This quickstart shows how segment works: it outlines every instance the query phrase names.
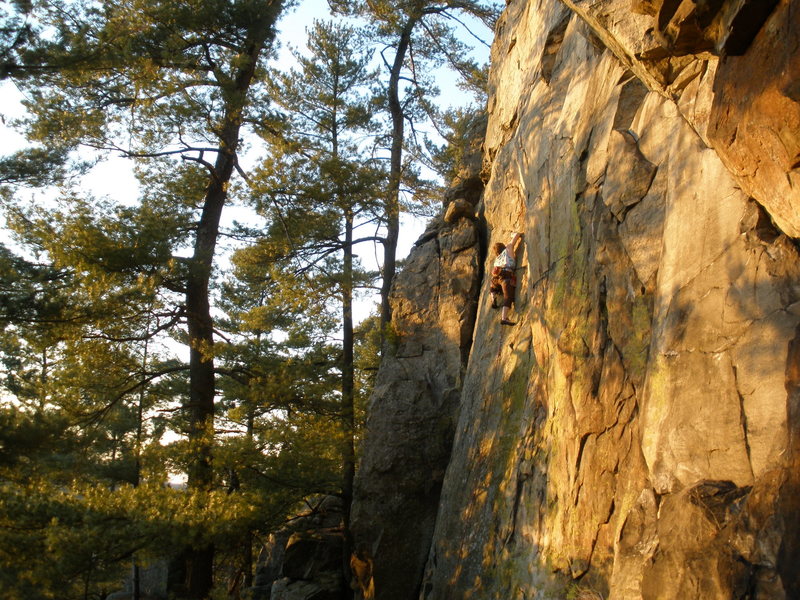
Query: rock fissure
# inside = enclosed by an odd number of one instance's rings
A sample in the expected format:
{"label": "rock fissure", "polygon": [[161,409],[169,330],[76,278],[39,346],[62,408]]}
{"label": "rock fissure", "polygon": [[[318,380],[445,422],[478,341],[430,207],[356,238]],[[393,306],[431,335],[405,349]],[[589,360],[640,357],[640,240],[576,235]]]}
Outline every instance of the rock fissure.
{"label": "rock fissure", "polygon": [[503,546],[507,547],[513,544],[515,535],[517,530],[517,521],[520,508],[521,500],[528,477],[521,473],[519,473],[517,479],[510,519],[510,526],[509,531],[503,542]]}
{"label": "rock fissure", "polygon": [[736,388],[739,399],[740,407],[740,417],[742,436],[752,477],[755,479],[755,472],[752,465],[752,454],[749,437],[748,422],[745,394],[743,394],[739,385],[737,374],[737,369],[735,365],[732,366],[734,380],[736,384]]}

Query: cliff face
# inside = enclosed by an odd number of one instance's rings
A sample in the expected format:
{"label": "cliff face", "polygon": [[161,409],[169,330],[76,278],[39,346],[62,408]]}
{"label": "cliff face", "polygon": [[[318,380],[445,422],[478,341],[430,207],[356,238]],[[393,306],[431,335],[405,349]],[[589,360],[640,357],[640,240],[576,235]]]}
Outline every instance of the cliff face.
{"label": "cliff face", "polygon": [[[417,242],[392,290],[393,321],[368,412],[365,448],[355,481],[351,528],[354,539],[353,574],[365,598],[416,598],[430,547],[443,478],[450,457],[464,375],[471,346],[481,281],[482,227],[473,215],[482,191],[480,142],[482,136],[477,135],[471,158],[449,190],[447,212],[430,223],[426,231]],[[486,125],[484,118],[475,124],[481,134]]]}
{"label": "cliff face", "polygon": [[439,600],[560,598],[593,590],[608,598],[792,598],[800,596],[798,574],[800,339],[800,258],[795,239],[800,233],[800,92],[800,1],[510,0],[499,24],[493,49],[489,119],[484,148],[486,183],[482,204],[489,242],[506,241],[514,230],[525,233],[519,263],[515,328],[501,327],[482,276],[479,223],[467,217],[431,230],[440,259],[415,266],[414,257],[394,288],[398,319],[395,357],[384,362],[368,428],[354,511],[357,556],[363,597]]}

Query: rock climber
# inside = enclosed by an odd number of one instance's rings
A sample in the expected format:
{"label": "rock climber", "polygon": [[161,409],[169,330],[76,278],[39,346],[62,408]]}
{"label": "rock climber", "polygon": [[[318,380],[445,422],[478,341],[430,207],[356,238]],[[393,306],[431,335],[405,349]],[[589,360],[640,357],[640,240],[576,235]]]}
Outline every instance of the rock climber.
{"label": "rock climber", "polygon": [[490,289],[492,293],[503,296],[501,318],[501,325],[516,325],[508,317],[509,310],[514,302],[516,283],[516,257],[517,246],[522,236],[522,233],[514,233],[509,243],[505,245],[499,241],[492,246],[496,256],[493,266]]}

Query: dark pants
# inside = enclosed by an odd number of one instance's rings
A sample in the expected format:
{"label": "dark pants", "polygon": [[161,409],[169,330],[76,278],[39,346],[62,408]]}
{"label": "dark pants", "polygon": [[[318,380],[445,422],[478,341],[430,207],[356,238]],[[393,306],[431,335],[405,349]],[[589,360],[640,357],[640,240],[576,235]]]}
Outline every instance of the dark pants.
{"label": "dark pants", "polygon": [[503,292],[503,300],[504,298],[503,306],[510,308],[514,302],[515,290],[516,286],[515,283],[514,278],[503,278],[501,284]]}
{"label": "dark pants", "polygon": [[514,301],[516,283],[516,277],[513,270],[506,269],[502,269],[495,267],[492,274],[492,288],[496,289],[497,287],[501,288],[503,297],[503,306],[510,308]]}

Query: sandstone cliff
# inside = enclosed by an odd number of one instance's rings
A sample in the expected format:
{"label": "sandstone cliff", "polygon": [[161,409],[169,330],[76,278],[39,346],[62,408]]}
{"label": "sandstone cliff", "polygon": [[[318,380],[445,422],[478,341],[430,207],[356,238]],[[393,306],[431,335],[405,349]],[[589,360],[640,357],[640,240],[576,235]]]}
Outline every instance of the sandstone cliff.
{"label": "sandstone cliff", "polygon": [[[486,188],[478,211],[486,223],[456,211],[433,225],[394,288],[396,332],[392,354],[382,367],[369,420],[354,509],[357,572],[363,598],[437,600],[562,598],[590,592],[608,598],[800,598],[798,571],[800,346],[800,211],[800,0],[510,0],[498,25],[493,50],[488,124],[484,146]],[[515,328],[501,328],[483,276],[488,262],[479,240],[506,241],[512,231],[523,231]]]}

